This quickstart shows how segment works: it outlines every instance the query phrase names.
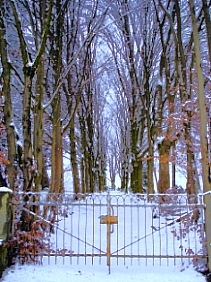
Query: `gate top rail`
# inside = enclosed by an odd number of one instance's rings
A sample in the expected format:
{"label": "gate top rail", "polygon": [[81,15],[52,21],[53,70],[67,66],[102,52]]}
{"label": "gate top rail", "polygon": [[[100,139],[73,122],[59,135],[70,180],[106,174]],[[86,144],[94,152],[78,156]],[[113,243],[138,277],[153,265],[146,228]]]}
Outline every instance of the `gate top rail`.
{"label": "gate top rail", "polygon": [[204,194],[191,195],[183,194],[139,194],[107,193],[84,193],[86,194],[79,193],[77,194],[69,192],[61,193],[49,193],[45,191],[43,192],[13,192],[13,204],[41,205],[67,205],[78,206],[76,205],[84,206],[90,205],[101,206],[107,206],[107,199],[109,195],[111,205],[125,206],[123,207],[132,206],[140,207],[147,206],[155,208],[161,206],[165,207],[170,205],[174,206],[187,207],[195,207],[204,208]]}

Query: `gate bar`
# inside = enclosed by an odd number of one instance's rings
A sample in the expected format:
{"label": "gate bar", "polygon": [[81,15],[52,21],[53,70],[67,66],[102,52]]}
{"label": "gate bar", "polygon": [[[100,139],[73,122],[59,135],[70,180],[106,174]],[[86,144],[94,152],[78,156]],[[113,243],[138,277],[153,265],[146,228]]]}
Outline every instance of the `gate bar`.
{"label": "gate bar", "polygon": [[[108,271],[110,275],[110,265],[111,249],[111,225],[110,220],[108,220],[107,227],[107,261]],[[107,200],[107,212],[108,218],[110,217],[111,213],[111,207],[110,207],[111,205],[110,201],[111,201],[110,197],[110,193],[108,191]]]}

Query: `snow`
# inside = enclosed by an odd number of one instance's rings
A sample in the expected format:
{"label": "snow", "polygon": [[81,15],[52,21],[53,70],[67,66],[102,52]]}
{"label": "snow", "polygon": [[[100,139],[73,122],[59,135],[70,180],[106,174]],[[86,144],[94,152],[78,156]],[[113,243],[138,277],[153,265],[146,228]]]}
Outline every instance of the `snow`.
{"label": "snow", "polygon": [[140,282],[138,281],[147,282],[179,282],[183,281],[188,282],[204,282],[205,278],[200,274],[195,271],[191,268],[186,269],[183,271],[177,267],[165,267],[167,266],[160,267],[152,266],[138,267],[126,266],[128,267],[116,266],[111,268],[111,274],[108,274],[107,266],[83,266],[79,265],[75,266],[61,266],[49,265],[44,267],[35,265],[26,265],[22,266],[16,265],[5,271],[4,275],[1,281],[4,282],[9,282],[13,281],[18,282],[23,282],[24,278],[28,282],[40,281],[45,282],[62,282],[66,281],[77,282],[113,282],[111,281],[120,282]]}
{"label": "snow", "polygon": [[[100,216],[107,214],[107,204],[108,194],[112,206],[111,213],[113,215],[118,216],[118,225],[114,224],[112,227],[111,242],[111,253],[120,255],[125,253],[126,255],[135,254],[149,254],[153,255],[165,254],[166,250],[168,254],[179,255],[183,251],[179,247],[181,243],[184,248],[189,248],[192,239],[193,243],[191,247],[196,254],[201,248],[198,237],[199,235],[198,230],[193,227],[194,231],[187,233],[184,239],[176,240],[172,233],[173,229],[176,233],[181,226],[177,223],[168,225],[165,217],[161,217],[153,219],[152,215],[153,209],[156,203],[152,205],[145,203],[143,198],[131,198],[129,194],[124,195],[123,193],[115,191],[110,191],[110,193],[98,193],[80,201],[71,201],[68,194],[62,198],[62,206],[60,208],[64,214],[60,216],[58,225],[55,225],[55,233],[51,235],[51,242],[53,250],[68,250],[76,255],[79,253],[93,254],[105,254],[107,245],[106,225],[100,224]],[[120,257],[111,259],[110,275],[106,257],[63,257],[60,256],[56,257],[45,257],[41,259],[40,264],[31,264],[21,265],[18,262],[13,266],[5,270],[1,282],[22,282],[24,278],[28,282],[40,281],[45,282],[62,282],[66,281],[77,282],[87,281],[94,282],[133,282],[137,281],[150,282],[179,282],[183,281],[188,282],[200,282],[205,281],[204,277],[194,269],[191,258],[176,259],[176,264],[174,259],[162,259],[128,258],[124,259]],[[64,158],[65,166],[65,185],[70,192],[71,182],[71,174],[67,160],[69,160]],[[41,206],[45,202],[46,192],[44,192],[43,202],[42,197],[39,202]],[[175,221],[176,215],[173,215],[170,220]],[[187,212],[189,208],[184,208]],[[93,203],[96,204],[93,209]],[[183,209],[179,212],[183,213]],[[67,206],[70,201],[71,204]]]}
{"label": "snow", "polygon": [[0,187],[0,192],[7,192],[12,193],[14,192],[10,189],[6,187]]}
{"label": "snow", "polygon": [[28,62],[28,67],[33,67],[33,64],[35,63],[31,62]]}
{"label": "snow", "polygon": [[162,86],[163,86],[163,82],[162,82],[161,78],[158,78],[157,85]]}

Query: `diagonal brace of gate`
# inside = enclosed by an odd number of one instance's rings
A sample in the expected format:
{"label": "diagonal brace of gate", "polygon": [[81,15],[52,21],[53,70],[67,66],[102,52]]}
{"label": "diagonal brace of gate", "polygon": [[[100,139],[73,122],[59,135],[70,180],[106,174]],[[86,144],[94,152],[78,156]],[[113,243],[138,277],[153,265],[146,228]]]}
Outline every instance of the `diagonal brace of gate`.
{"label": "diagonal brace of gate", "polygon": [[25,211],[41,220],[50,225],[57,228],[59,230],[79,241],[95,249],[101,253],[106,254],[108,253],[106,252],[105,252],[91,244],[86,242],[87,241],[85,241],[70,233],[59,227],[59,226],[52,223],[42,217],[27,209],[23,207],[22,209]]}

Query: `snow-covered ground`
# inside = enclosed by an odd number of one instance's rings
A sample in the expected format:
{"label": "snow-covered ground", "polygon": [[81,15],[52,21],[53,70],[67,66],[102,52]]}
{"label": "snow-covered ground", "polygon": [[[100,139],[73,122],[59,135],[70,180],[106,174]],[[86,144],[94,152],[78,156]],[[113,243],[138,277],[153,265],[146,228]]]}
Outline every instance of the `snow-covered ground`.
{"label": "snow-covered ground", "polygon": [[180,267],[155,266],[153,267],[149,266],[141,267],[129,267],[116,266],[111,268],[111,274],[108,274],[107,266],[84,266],[80,265],[76,266],[63,266],[51,265],[47,266],[25,265],[24,266],[16,265],[5,271],[1,282],[12,282],[10,281],[18,282],[57,282],[184,282],[204,282],[205,278],[190,267],[182,271]]}

